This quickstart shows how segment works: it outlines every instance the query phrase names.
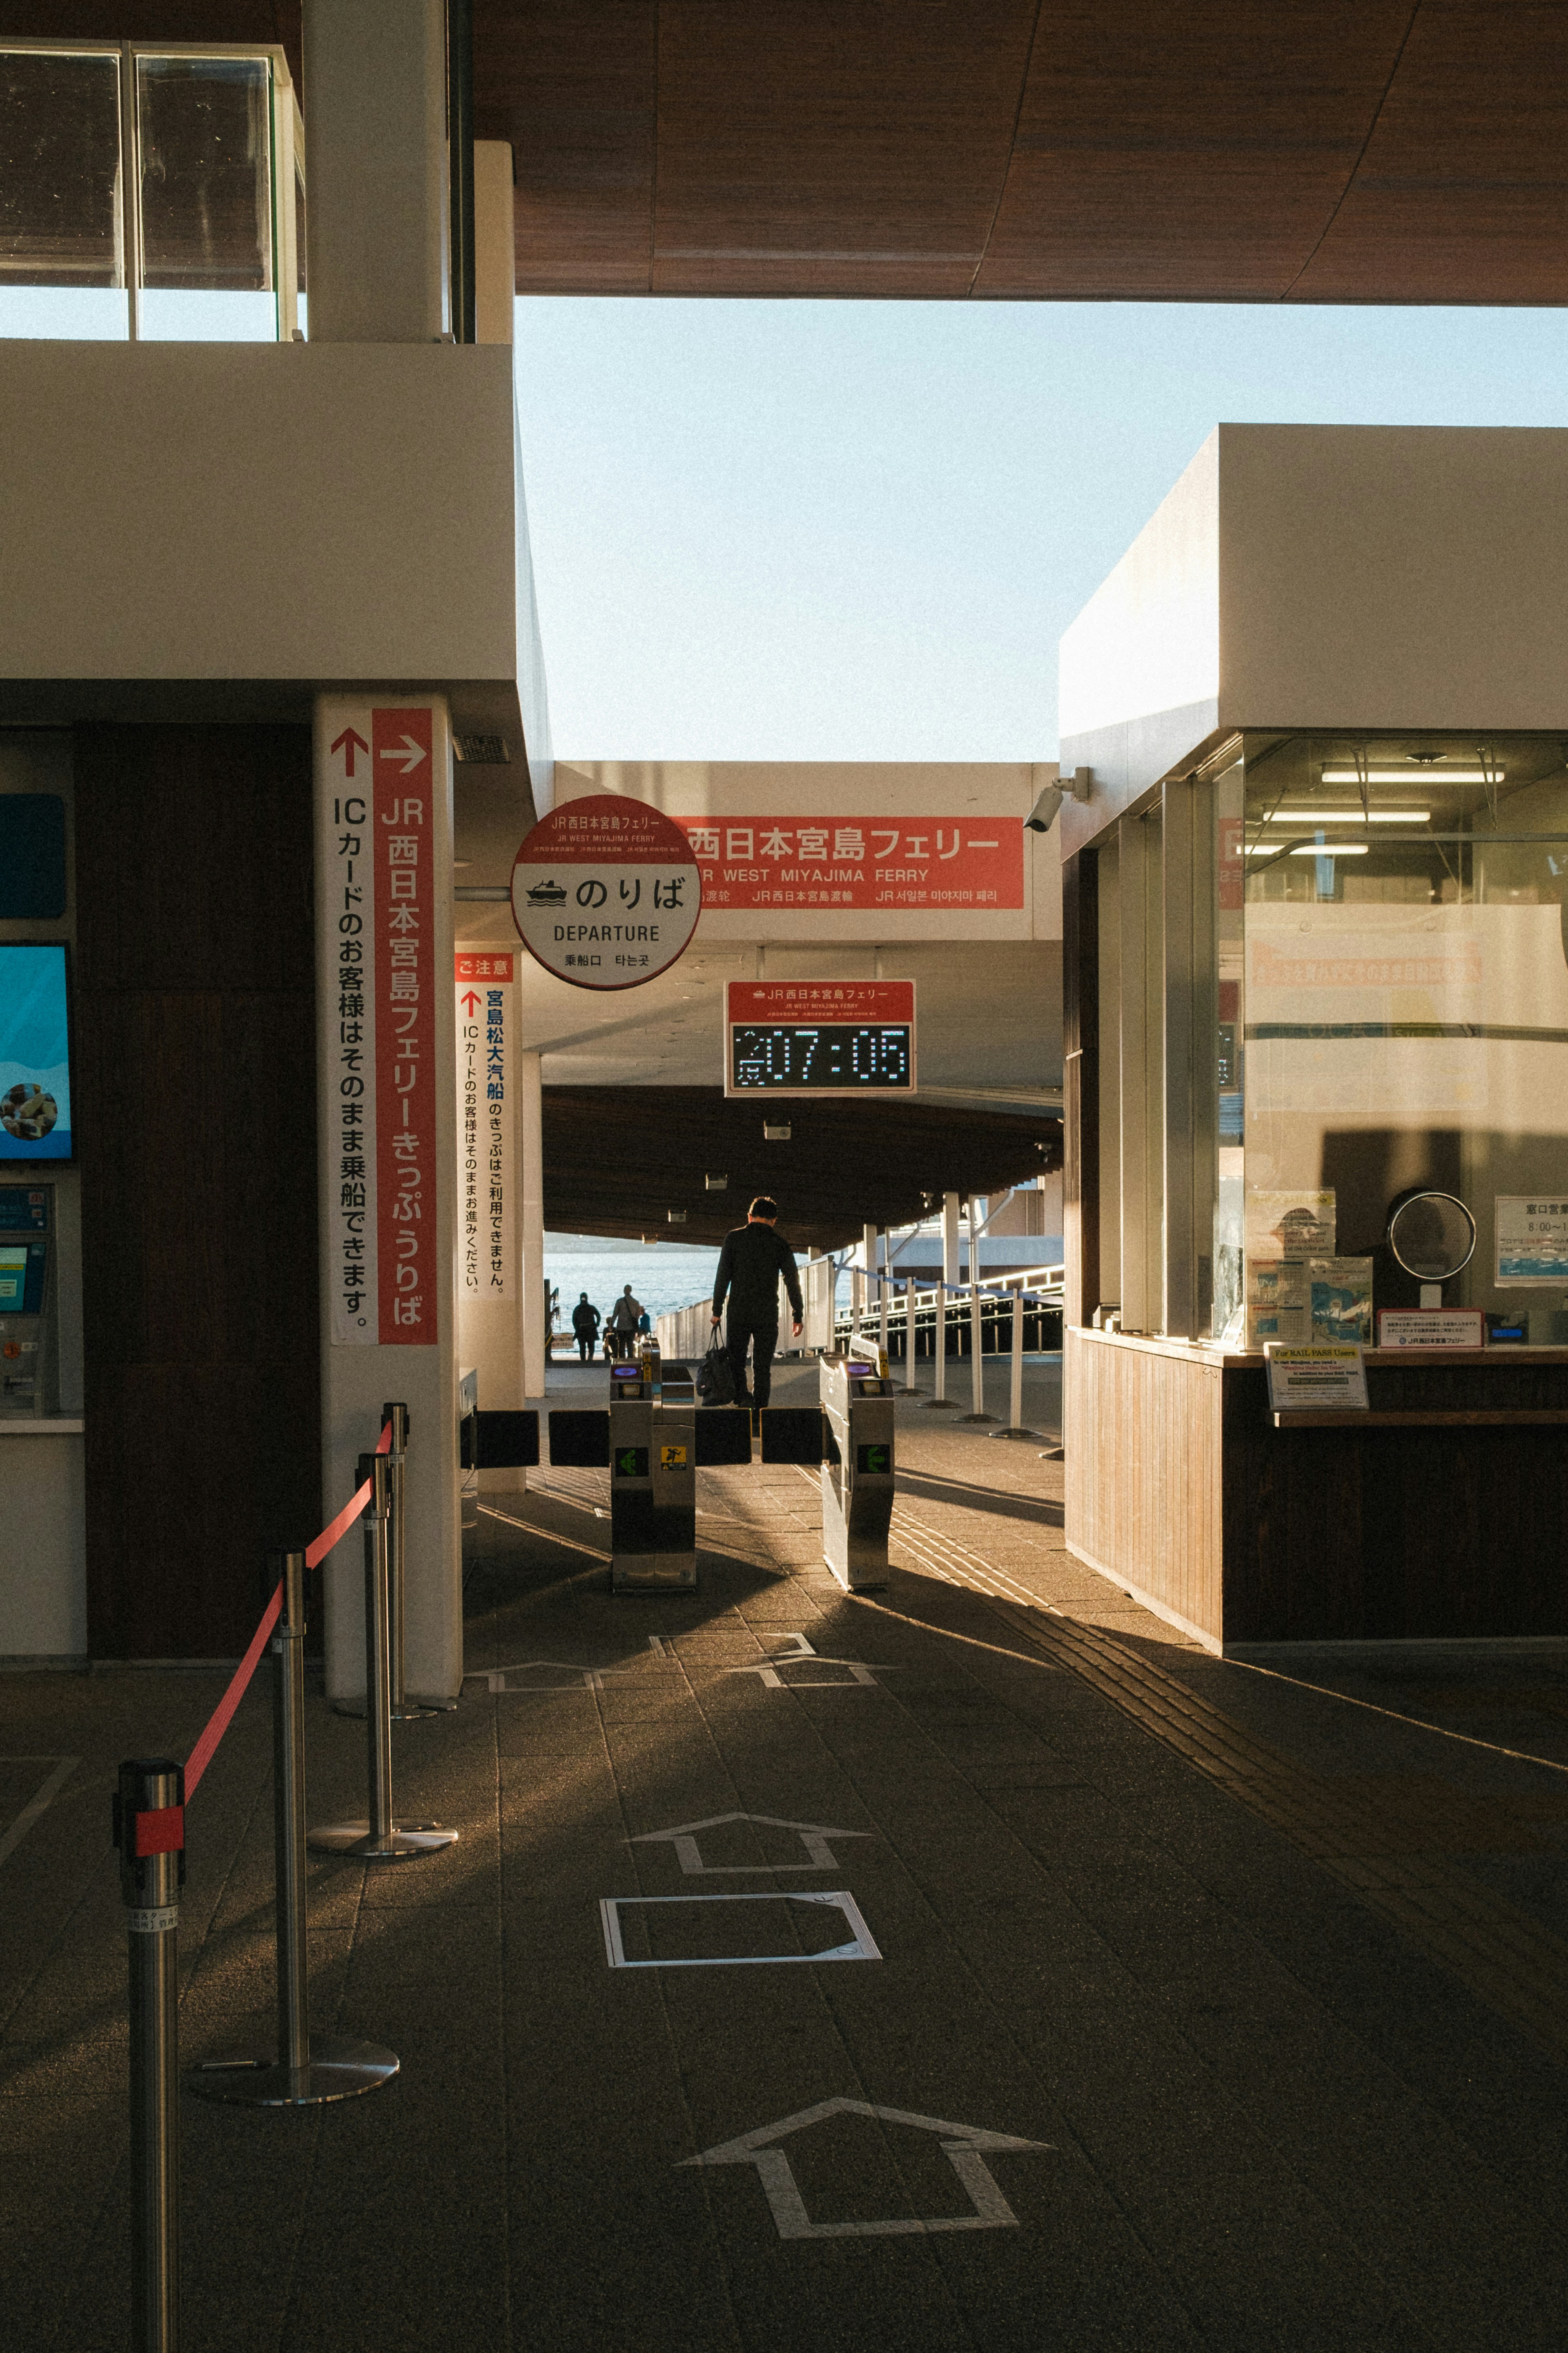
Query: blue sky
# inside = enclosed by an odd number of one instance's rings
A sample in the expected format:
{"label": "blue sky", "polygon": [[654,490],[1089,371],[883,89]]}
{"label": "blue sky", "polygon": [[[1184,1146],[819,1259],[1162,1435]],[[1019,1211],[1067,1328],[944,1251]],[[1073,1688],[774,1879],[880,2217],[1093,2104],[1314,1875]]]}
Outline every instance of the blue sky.
{"label": "blue sky", "polygon": [[1056,754],[1056,640],[1218,420],[1568,426],[1568,324],[1561,312],[1150,305],[947,305],[528,298],[516,304],[517,370],[533,544],[556,753],[566,757],[1048,759]]}

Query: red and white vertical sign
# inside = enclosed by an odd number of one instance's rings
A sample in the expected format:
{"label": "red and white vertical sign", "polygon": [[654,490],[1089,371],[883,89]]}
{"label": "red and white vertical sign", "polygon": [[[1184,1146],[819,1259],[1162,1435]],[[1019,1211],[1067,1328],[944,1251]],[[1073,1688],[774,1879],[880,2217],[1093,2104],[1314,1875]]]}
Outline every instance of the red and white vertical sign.
{"label": "red and white vertical sign", "polygon": [[509,1301],[514,1294],[514,1173],[512,1143],[513,953],[485,950],[455,953],[459,1143],[458,1167],[458,1283],[460,1303]]}
{"label": "red and white vertical sign", "polygon": [[438,1340],[436,1230],[436,1020],[434,822],[431,712],[417,707],[373,710],[374,971],[377,1296],[380,1345],[427,1345]]}
{"label": "red and white vertical sign", "polygon": [[332,1000],[326,1018],[328,1197],[327,1240],[331,1340],[338,1345],[435,1345],[439,1340],[437,1209],[436,1035],[446,1000],[436,981],[437,888],[432,712],[417,705],[369,710],[369,741],[350,717],[330,746],[332,795],[320,806],[322,832],[318,868],[327,892]]}

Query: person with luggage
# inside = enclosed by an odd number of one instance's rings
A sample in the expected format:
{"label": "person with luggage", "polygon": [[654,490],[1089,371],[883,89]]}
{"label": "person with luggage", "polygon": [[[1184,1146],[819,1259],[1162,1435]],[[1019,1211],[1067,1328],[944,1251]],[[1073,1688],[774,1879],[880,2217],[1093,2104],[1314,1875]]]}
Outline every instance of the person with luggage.
{"label": "person with luggage", "polygon": [[[792,1309],[794,1336],[798,1337],[803,1328],[804,1303],[793,1250],[776,1231],[778,1203],[765,1195],[752,1201],[746,1224],[729,1232],[721,1248],[712,1296],[712,1322],[716,1332],[723,1316],[728,1295],[727,1345],[735,1387],[735,1403],[760,1409],[767,1407],[771,1392],[771,1367],[778,1339],[778,1288],[782,1278]],[[750,1388],[747,1382],[747,1349],[753,1358]]]}
{"label": "person with luggage", "polygon": [[592,1364],[596,1353],[597,1335],[601,1319],[599,1311],[589,1302],[586,1291],[581,1293],[579,1301],[572,1314],[573,1329],[578,1342],[580,1361]]}
{"label": "person with luggage", "polygon": [[636,1301],[629,1282],[624,1288],[622,1296],[616,1302],[610,1316],[610,1328],[614,1342],[614,1356],[623,1360],[634,1354],[639,1322],[645,1312],[640,1303]]}

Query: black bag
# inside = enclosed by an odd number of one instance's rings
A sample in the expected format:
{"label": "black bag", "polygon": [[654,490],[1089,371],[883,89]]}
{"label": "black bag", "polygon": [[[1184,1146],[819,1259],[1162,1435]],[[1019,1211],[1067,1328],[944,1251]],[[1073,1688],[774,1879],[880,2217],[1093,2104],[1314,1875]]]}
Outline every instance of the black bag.
{"label": "black bag", "polygon": [[730,1406],[734,1402],[735,1389],[733,1373],[727,1347],[722,1337],[715,1335],[703,1360],[696,1384],[699,1398],[703,1406]]}

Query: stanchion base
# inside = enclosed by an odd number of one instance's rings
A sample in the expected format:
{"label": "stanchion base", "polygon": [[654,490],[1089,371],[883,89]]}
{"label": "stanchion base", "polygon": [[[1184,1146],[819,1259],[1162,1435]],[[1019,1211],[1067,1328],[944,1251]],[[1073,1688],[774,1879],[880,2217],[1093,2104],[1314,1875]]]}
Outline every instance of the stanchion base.
{"label": "stanchion base", "polygon": [[994,1440],[1030,1440],[1038,1443],[1045,1434],[1026,1427],[1014,1427],[994,1430],[990,1434]]}
{"label": "stanchion base", "polygon": [[352,2038],[325,2037],[312,2039],[310,2063],[304,2069],[293,2070],[270,2058],[239,2058],[202,2063],[187,2072],[186,2087],[202,2098],[226,2104],[280,2107],[301,2107],[349,2098],[380,2088],[398,2073],[398,2056],[383,2046]]}
{"label": "stanchion base", "polygon": [[458,1707],[460,1695],[407,1694],[407,1704],[411,1709],[422,1715],[455,1712]]}
{"label": "stanchion base", "polygon": [[973,1412],[960,1417],[963,1424],[989,1424],[994,1422],[996,1417],[984,1412],[977,1413]]}
{"label": "stanchion base", "polygon": [[944,1398],[927,1398],[922,1409],[956,1410],[958,1400]]}
{"label": "stanchion base", "polygon": [[1042,1451],[1038,1459],[1052,1461],[1061,1461],[1065,1460],[1065,1450],[1059,1447]]}
{"label": "stanchion base", "polygon": [[417,1701],[409,1700],[400,1708],[395,1707],[390,1711],[389,1720],[394,1723],[422,1721],[426,1719],[434,1711]]}
{"label": "stanchion base", "polygon": [[373,1841],[367,1820],[314,1828],[307,1833],[307,1846],[313,1850],[354,1855],[363,1860],[394,1862],[436,1852],[456,1842],[460,1833],[434,1825],[395,1823],[388,1839]]}

